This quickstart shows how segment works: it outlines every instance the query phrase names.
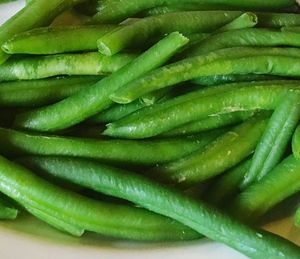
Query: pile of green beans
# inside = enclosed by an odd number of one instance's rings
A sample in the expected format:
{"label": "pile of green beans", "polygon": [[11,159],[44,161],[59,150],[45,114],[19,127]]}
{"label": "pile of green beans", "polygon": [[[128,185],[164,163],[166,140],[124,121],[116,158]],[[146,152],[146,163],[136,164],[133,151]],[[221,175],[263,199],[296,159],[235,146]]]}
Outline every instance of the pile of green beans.
{"label": "pile of green beans", "polygon": [[[260,225],[265,215],[278,204],[300,191],[300,8],[295,0],[260,1],[220,0],[52,0],[29,0],[25,7],[0,27],[0,220],[15,220],[23,210],[59,230],[78,237],[89,231],[116,238],[141,241],[188,241],[206,237],[225,244],[251,258],[300,258],[300,248],[292,242],[262,229]],[[80,21],[64,21],[65,11],[73,13],[79,12]],[[295,223],[300,229],[300,208],[295,208]]]}

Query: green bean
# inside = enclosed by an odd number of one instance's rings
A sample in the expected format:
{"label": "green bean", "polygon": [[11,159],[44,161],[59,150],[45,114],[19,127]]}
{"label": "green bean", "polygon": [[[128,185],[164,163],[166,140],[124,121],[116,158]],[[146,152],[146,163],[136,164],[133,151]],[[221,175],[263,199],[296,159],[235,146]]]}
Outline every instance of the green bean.
{"label": "green bean", "polygon": [[236,194],[240,192],[240,185],[246,173],[250,168],[252,161],[251,159],[246,159],[239,164],[223,174],[213,184],[209,189],[207,193],[205,193],[205,197],[207,197],[208,201],[219,206],[226,206],[226,203],[231,200]]}
{"label": "green bean", "polygon": [[282,96],[282,99],[276,108],[260,141],[255,151],[250,170],[246,174],[243,181],[242,186],[245,187],[259,181],[264,177],[279,163],[296,128],[300,118],[300,92],[296,91],[292,91]]}
{"label": "green bean", "polygon": [[245,221],[250,221],[252,222],[256,220],[274,206],[283,200],[300,190],[299,171],[300,173],[300,161],[291,156],[290,156],[284,160],[267,175],[259,181],[246,188],[235,200],[232,204],[231,211],[235,216]]}
{"label": "green bean", "polygon": [[207,116],[231,112],[249,110],[255,110],[259,109],[266,110],[274,110],[279,101],[281,96],[290,89],[299,89],[299,83],[294,84],[290,84],[283,85],[280,81],[270,85],[260,84],[256,82],[257,86],[254,84],[250,84],[251,87],[244,87],[238,88],[238,84],[236,84],[236,90],[220,92],[220,94],[212,95],[197,99],[197,101],[191,99],[178,105],[166,105],[166,107],[152,113],[150,108],[140,112],[137,112],[136,116],[133,114],[119,121],[109,124],[107,128],[104,132],[106,135],[125,138],[145,138],[155,136],[173,129],[189,122],[207,118]]}
{"label": "green bean", "polygon": [[274,80],[281,79],[280,77],[276,76],[265,75],[257,74],[252,74],[238,75],[232,74],[230,75],[216,75],[205,77],[201,77],[197,78],[192,81],[194,84],[198,84],[203,86],[207,86],[224,84],[234,82],[246,82],[257,81],[270,80]]}
{"label": "green bean", "polygon": [[13,107],[36,107],[53,103],[58,101],[71,95],[76,93],[81,90],[84,89],[100,80],[100,77],[96,76],[82,76],[80,77],[74,77],[58,78],[44,79],[28,81],[16,81],[0,83],[0,106]]}
{"label": "green bean", "polygon": [[173,218],[192,228],[211,239],[224,243],[252,258],[298,258],[300,255],[299,247],[275,235],[261,230],[253,229],[235,220],[202,202],[200,202],[173,190],[166,188],[139,175],[95,163],[91,161],[54,157],[35,157],[28,160],[35,164],[49,173],[56,176],[106,194],[128,200],[157,213]]}
{"label": "green bean", "polygon": [[149,106],[154,104],[158,102],[163,99],[168,99],[168,95],[171,95],[170,90],[171,89],[165,88],[164,89],[160,89],[157,91],[152,92],[140,98],[140,102],[142,102],[145,106]]}
{"label": "green bean", "polygon": [[[85,0],[54,0],[50,1],[46,0],[42,0],[38,1],[32,1],[21,10],[2,25],[0,27],[0,45],[1,45],[16,34],[22,32],[38,27],[45,25],[47,25],[59,14],[70,7],[79,3],[83,2]],[[9,56],[0,49],[0,64],[2,64]]]}
{"label": "green bean", "polygon": [[[252,48],[252,53],[247,53],[251,48],[229,48],[194,57],[185,59],[149,72],[143,76],[129,83],[117,92],[113,93],[110,97],[114,102],[121,103],[128,103],[150,92],[203,76],[212,76],[216,74],[222,75],[239,74],[264,74],[277,75],[291,77],[296,77],[300,75],[298,68],[299,56],[300,50],[291,48],[289,49],[265,48]],[[295,56],[289,56],[292,51]],[[233,57],[227,57],[230,52]]]}
{"label": "green bean", "polygon": [[0,81],[23,80],[38,79],[61,75],[105,75],[116,71],[133,60],[137,56],[134,54],[121,54],[110,57],[103,56],[97,52],[89,52],[91,53],[77,54],[61,54],[45,56],[30,57],[22,59],[11,59],[0,66]]}
{"label": "green bean", "polygon": [[287,31],[288,32],[300,33],[300,26],[289,26],[285,27],[282,27],[281,30],[285,32]]}
{"label": "green bean", "polygon": [[259,46],[263,47],[268,46],[290,46],[299,47],[300,45],[299,41],[300,37],[299,33],[289,32],[277,31],[261,28],[246,28],[248,29],[243,29],[223,32],[213,35],[204,40],[195,47],[188,55],[195,55],[195,56],[203,54],[220,49],[241,46]]}
{"label": "green bean", "polygon": [[18,210],[17,209],[12,207],[11,204],[9,204],[4,196],[0,193],[0,219],[14,219],[16,218],[18,214]]}
{"label": "green bean", "polygon": [[191,138],[166,139],[143,141],[113,140],[105,140],[87,139],[52,136],[42,135],[38,134],[26,133],[8,129],[0,128],[0,137],[1,149],[3,153],[10,155],[36,154],[43,155],[51,155],[74,156],[83,157],[114,162],[121,162],[139,164],[153,164],[175,160],[181,157],[189,154],[207,144],[219,135],[220,131],[214,131],[201,134],[197,137]]}
{"label": "green bean", "polygon": [[280,28],[286,26],[296,26],[300,25],[300,15],[297,13],[273,13],[268,12],[264,13],[255,13],[258,17],[258,27],[263,27]]}
{"label": "green bean", "polygon": [[40,28],[18,34],[10,39],[2,45],[2,50],[9,54],[54,54],[70,52],[87,51],[93,51],[97,50],[97,40],[105,34],[119,28],[115,25],[100,25],[96,26],[72,26],[52,27]]}
{"label": "green bean", "polygon": [[293,136],[292,143],[292,148],[294,156],[298,159],[300,159],[300,126],[298,126]]}
{"label": "green bean", "polygon": [[129,82],[149,71],[165,63],[174,53],[188,42],[188,39],[177,32],[174,32],[167,36],[141,55],[109,77],[105,78],[89,88],[67,98],[55,104],[23,114],[17,117],[16,123],[19,127],[31,129],[39,131],[53,131],[67,128],[76,124],[110,107],[113,103],[109,98],[110,94]]}
{"label": "green bean", "polygon": [[168,137],[175,136],[190,135],[201,132],[205,131],[219,128],[236,124],[246,120],[253,116],[256,113],[253,111],[240,111],[238,112],[227,113],[221,114],[217,114],[198,121],[191,122],[189,123],[162,134],[164,136],[170,136]]}
{"label": "green bean", "polygon": [[134,43],[141,43],[149,41],[151,38],[160,36],[173,31],[178,31],[187,35],[198,32],[210,32],[215,30],[231,21],[242,14],[241,12],[235,11],[199,11],[195,12],[180,12],[145,18],[137,21],[137,22],[130,24],[116,31],[103,36],[98,41],[98,49],[102,54],[110,56],[115,54],[126,48],[130,47]]}
{"label": "green bean", "polygon": [[6,158],[0,157],[0,190],[5,194],[15,200],[32,213],[52,225],[76,235],[81,235],[86,230],[116,237],[141,240],[166,240],[191,239],[199,237],[195,232],[167,218],[162,217],[138,208],[122,205],[111,204],[93,200],[51,184],[24,168],[5,159]]}
{"label": "green bean", "polygon": [[[146,1],[118,0],[116,1],[105,1],[101,2],[100,10],[93,18],[93,22],[103,23],[112,22],[119,22],[140,12],[149,9],[156,7],[165,5],[169,6],[178,5],[179,2],[175,0],[154,0]],[[242,9],[271,10],[277,10],[286,7],[294,6],[295,2],[292,0],[279,0],[273,3],[265,2],[256,0],[248,1],[243,1],[233,0],[229,1],[219,0],[187,0],[183,1],[179,1],[182,6],[190,4],[200,6],[198,7],[204,6],[205,8],[209,7],[213,7],[218,8],[219,6],[226,7]]]}
{"label": "green bean", "polygon": [[164,165],[160,166],[155,169],[159,175],[160,179],[164,179],[168,182],[184,186],[193,186],[222,173],[226,170],[238,164],[253,152],[266,126],[268,119],[264,116],[259,116],[249,120],[235,127],[219,137],[210,144],[203,150],[196,151],[185,157],[177,161],[171,162]]}

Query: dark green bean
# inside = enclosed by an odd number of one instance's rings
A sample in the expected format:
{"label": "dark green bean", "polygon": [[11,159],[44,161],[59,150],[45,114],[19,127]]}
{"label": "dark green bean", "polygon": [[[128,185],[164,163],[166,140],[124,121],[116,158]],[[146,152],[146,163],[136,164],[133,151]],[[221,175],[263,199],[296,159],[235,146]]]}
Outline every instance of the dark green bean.
{"label": "dark green bean", "polygon": [[292,145],[293,152],[294,156],[298,159],[300,159],[300,126],[298,126],[293,136]]}
{"label": "dark green bean", "polygon": [[187,5],[196,5],[201,9],[202,6],[207,9],[208,7],[213,8],[227,7],[228,8],[266,10],[279,10],[285,7],[295,6],[295,2],[292,0],[279,0],[271,3],[257,0],[245,1],[233,0],[229,1],[219,0],[185,0],[179,2],[175,0],[150,0],[146,1],[134,0],[136,1],[128,0],[118,0],[116,1],[105,1],[101,2],[100,10],[93,18],[93,22],[103,23],[112,22],[119,22],[140,12],[149,9],[156,7],[165,5],[170,6],[178,5],[179,3],[184,6]]}
{"label": "dark green bean", "polygon": [[205,131],[219,128],[236,124],[246,120],[253,116],[256,113],[253,111],[239,111],[241,112],[236,112],[220,114],[217,114],[213,116],[209,116],[208,118],[186,124],[178,128],[176,128],[161,135],[166,136],[175,136],[190,135],[201,132]]}
{"label": "dark green bean", "polygon": [[300,175],[300,161],[291,156],[290,156],[284,160],[267,175],[259,181],[253,184],[246,189],[236,198],[231,207],[231,212],[237,217],[243,220],[252,222],[256,220],[274,206],[283,200],[300,190],[300,183],[299,179]]}
{"label": "dark green bean", "polygon": [[151,38],[160,36],[173,31],[178,31],[183,33],[186,35],[198,32],[210,32],[215,30],[231,21],[243,13],[236,11],[197,11],[195,12],[180,12],[145,18],[137,21],[109,34],[105,35],[97,41],[99,50],[102,54],[111,56],[134,44],[146,42],[150,40]]}
{"label": "dark green bean", "polygon": [[116,71],[133,60],[137,56],[134,54],[119,54],[112,57],[107,57],[102,55],[97,52],[89,52],[91,53],[77,54],[61,54],[45,56],[29,57],[22,59],[11,59],[0,66],[0,81],[23,80],[38,79],[61,75],[105,75]]}
{"label": "dark green bean", "polygon": [[282,27],[281,30],[285,32],[285,31],[297,33],[300,33],[300,26],[289,26],[291,27],[287,26],[289,27]]}
{"label": "dark green bean", "polygon": [[180,193],[162,186],[141,176],[118,169],[105,166],[89,161],[66,158],[48,157],[30,158],[30,161],[52,174],[108,195],[126,199],[150,210],[175,219],[203,234],[209,238],[226,244],[252,258],[300,258],[300,252],[299,247],[277,236],[258,229],[253,229],[235,220],[202,202],[200,202]]}
{"label": "dark green bean", "polygon": [[[16,34],[22,32],[38,27],[49,24],[56,16],[65,10],[75,5],[84,1],[85,0],[54,0],[50,1],[46,0],[41,0],[39,1],[32,1],[21,10],[2,25],[0,27],[0,45],[1,45]],[[9,56],[0,49],[0,64],[2,64]]]}
{"label": "dark green bean", "polygon": [[82,235],[85,230],[91,231],[111,236],[130,239],[145,240],[167,240],[190,239],[200,237],[194,231],[171,220],[138,208],[123,205],[111,204],[93,200],[51,184],[24,168],[5,159],[6,158],[0,157],[0,190],[2,192],[22,205],[31,213],[57,228],[78,236]]}
{"label": "dark green bean", "polygon": [[[299,89],[299,82],[294,84],[284,84],[279,81],[271,82],[263,83],[255,82],[247,87],[238,87],[239,84],[233,84],[235,90],[220,92],[219,94],[207,96],[196,100],[191,99],[180,103],[180,105],[170,105],[167,103],[165,107],[161,103],[161,108],[152,113],[151,107],[137,112],[137,114],[130,115],[119,121],[109,124],[104,134],[115,137],[130,138],[145,138],[158,135],[190,122],[206,118],[213,115],[238,111],[263,109],[261,110],[273,110],[277,105],[282,95],[290,89]],[[240,85],[244,86],[244,82]]]}
{"label": "dark green bean", "polygon": [[116,72],[90,87],[55,104],[20,115],[16,120],[16,125],[23,128],[28,128],[39,131],[54,131],[67,128],[76,124],[110,107],[114,103],[109,99],[109,95],[124,85],[149,71],[155,69],[163,64],[182,47],[188,43],[188,39],[177,32],[175,32],[170,34],[131,62]]}
{"label": "dark green bean", "polygon": [[14,219],[16,218],[18,214],[18,210],[15,208],[13,208],[7,201],[5,196],[0,193],[0,219]]}
{"label": "dark green bean", "polygon": [[268,117],[262,116],[257,116],[230,130],[216,139],[203,150],[196,151],[181,159],[161,166],[156,167],[155,172],[156,170],[160,178],[172,183],[175,183],[184,186],[190,186],[195,185],[220,174],[238,164],[253,152],[263,133],[267,124]]}
{"label": "dark green bean", "polygon": [[1,150],[4,154],[13,155],[35,154],[44,155],[76,156],[114,162],[119,162],[139,164],[155,164],[174,160],[200,149],[219,135],[221,131],[214,131],[201,134],[193,138],[163,139],[159,140],[139,141],[117,140],[105,140],[87,139],[52,136],[38,135],[30,133],[24,133],[8,129],[0,128],[0,136]]}
{"label": "dark green bean", "polygon": [[36,107],[53,103],[58,101],[69,96],[78,92],[83,89],[84,89],[100,80],[101,77],[97,76],[83,76],[79,77],[75,77],[57,78],[45,79],[26,81],[14,81],[10,82],[0,83],[0,106],[19,107]]}
{"label": "dark green bean", "polygon": [[255,182],[259,181],[269,173],[281,160],[300,119],[300,91],[292,91],[282,96],[282,99],[276,108],[258,145],[255,151],[252,162],[251,167],[245,176],[242,185],[244,187],[248,186]]}
{"label": "dark green bean", "polygon": [[300,24],[300,14],[296,13],[273,13],[268,12],[264,13],[255,13],[258,17],[258,27],[263,27],[280,28],[286,26],[299,26]]}
{"label": "dark green bean", "polygon": [[97,26],[69,26],[53,27],[39,28],[16,35],[2,45],[2,50],[9,54],[54,54],[70,52],[85,51],[93,51],[97,50],[97,40],[105,34],[119,28],[115,25],[99,25]]}

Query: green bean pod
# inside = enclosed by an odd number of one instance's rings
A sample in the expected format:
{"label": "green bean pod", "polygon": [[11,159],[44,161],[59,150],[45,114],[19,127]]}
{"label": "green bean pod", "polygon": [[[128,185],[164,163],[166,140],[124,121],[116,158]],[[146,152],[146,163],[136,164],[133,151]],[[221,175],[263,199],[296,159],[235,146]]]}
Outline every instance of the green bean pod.
{"label": "green bean pod", "polygon": [[0,192],[0,220],[12,220],[16,218],[18,214],[18,210],[17,209],[12,207],[6,200],[6,196],[5,198]]}
{"label": "green bean pod", "polygon": [[9,155],[22,155],[27,154],[52,155],[83,157],[105,161],[152,165],[159,163],[175,160],[187,155],[201,148],[220,135],[222,131],[215,131],[204,133],[194,137],[175,139],[166,139],[146,141],[111,140],[105,140],[87,139],[42,135],[38,134],[26,133],[8,129],[0,128],[0,140],[2,153]]}
{"label": "green bean pod", "polygon": [[291,91],[284,95],[283,95],[281,101],[276,108],[258,145],[255,151],[250,169],[246,174],[242,183],[243,188],[259,181],[269,173],[280,161],[296,128],[300,118],[300,91]]}
{"label": "green bean pod", "polygon": [[194,12],[180,12],[145,18],[123,27],[116,31],[103,36],[98,41],[98,48],[101,53],[109,56],[113,55],[134,44],[146,42],[155,37],[159,37],[167,33],[178,31],[183,33],[186,35],[198,32],[210,32],[215,30],[231,21],[243,13],[236,11],[196,11]]}
{"label": "green bean pod", "polygon": [[90,53],[76,54],[61,54],[45,56],[29,57],[22,59],[11,59],[0,66],[0,81],[25,80],[40,79],[60,75],[106,75],[115,72],[125,65],[131,62],[136,56],[135,54],[121,54],[110,57],[103,56],[97,52],[88,52]]}
{"label": "green bean pod", "polygon": [[300,251],[299,247],[280,237],[266,232],[262,230],[254,229],[241,223],[211,207],[202,202],[200,202],[180,193],[162,186],[139,175],[110,167],[98,164],[91,161],[54,157],[34,157],[27,160],[48,173],[106,194],[128,200],[143,207],[160,214],[170,217],[179,221],[211,239],[224,243],[252,258],[298,258],[300,255]]}
{"label": "green bean pod", "polygon": [[218,175],[238,164],[253,152],[263,133],[267,124],[268,118],[264,116],[259,116],[253,118],[234,128],[219,137],[203,149],[196,151],[181,159],[155,168],[160,179],[164,179],[168,182],[184,186],[192,186]]}
{"label": "green bean pod", "polygon": [[206,118],[213,115],[231,112],[250,110],[271,110],[275,109],[282,95],[290,89],[299,89],[299,83],[293,84],[284,84],[277,81],[272,85],[270,80],[267,86],[263,83],[255,82],[247,87],[238,87],[239,84],[234,84],[237,89],[225,91],[215,95],[212,95],[197,99],[193,99],[180,103],[180,105],[169,105],[167,102],[164,109],[163,103],[159,106],[162,108],[152,112],[151,108],[144,109],[136,114],[130,115],[116,122],[109,124],[104,132],[107,135],[117,137],[137,139],[151,137],[164,133],[190,122]]}
{"label": "green bean pod", "polygon": [[292,148],[294,156],[298,159],[300,159],[300,126],[298,126],[293,136],[292,143]]}
{"label": "green bean pod", "polygon": [[128,103],[150,92],[167,87],[170,87],[176,84],[204,76],[222,75],[241,74],[260,74],[275,75],[291,77],[295,77],[300,76],[298,68],[299,57],[300,52],[299,49],[289,48],[285,49],[271,48],[230,48],[221,50],[198,56],[184,59],[149,72],[145,75],[131,82],[118,91],[114,93],[110,96],[113,101],[119,103]]}
{"label": "green bean pod", "polygon": [[299,179],[300,175],[300,161],[293,156],[289,156],[278,165],[267,175],[259,181],[246,188],[241,194],[237,196],[232,205],[230,210],[233,215],[244,221],[253,222],[281,201],[295,193],[300,191],[300,183]]}
{"label": "green bean pod", "polygon": [[217,9],[222,7],[253,10],[253,9],[260,10],[277,10],[282,8],[294,6],[295,2],[292,0],[279,0],[273,3],[258,1],[260,0],[242,1],[234,0],[229,1],[223,0],[185,0],[179,2],[175,0],[154,0],[142,1],[134,0],[136,1],[128,0],[119,0],[115,1],[105,1],[101,2],[100,9],[98,13],[93,17],[93,22],[103,23],[112,22],[119,22],[140,12],[149,9],[162,6],[170,6],[171,8],[179,4],[183,6],[189,5],[195,6],[200,9],[203,5],[205,9],[209,8],[213,8]]}
{"label": "green bean pod", "polygon": [[121,238],[141,240],[167,240],[190,239],[200,237],[194,231],[171,220],[138,208],[123,205],[111,204],[93,200],[51,184],[31,172],[25,168],[11,162],[0,156],[0,190],[5,194],[19,203],[24,206],[27,210],[53,226],[70,233],[74,235],[82,235],[85,230],[91,231],[107,235]]}
{"label": "green bean pod", "polygon": [[170,34],[156,44],[131,62],[116,72],[88,88],[59,102],[52,105],[23,114],[17,117],[16,121],[16,125],[22,128],[26,128],[39,131],[55,131],[67,128],[76,124],[110,107],[114,103],[109,99],[109,95],[127,83],[135,79],[149,71],[155,69],[163,64],[182,47],[188,43],[188,39],[177,32],[175,32]]}
{"label": "green bean pod", "polygon": [[97,40],[107,33],[119,28],[115,25],[99,25],[97,26],[73,26],[51,27],[40,28],[18,34],[10,39],[2,45],[2,50],[9,54],[33,54],[37,55],[56,54],[69,52],[88,51],[97,51]]}
{"label": "green bean pod", "polygon": [[282,26],[281,31],[287,32],[285,31],[289,32],[300,33],[300,26],[285,26],[287,27],[283,27]]}
{"label": "green bean pod", "polygon": [[253,116],[256,113],[253,111],[239,111],[241,112],[236,112],[220,114],[217,114],[213,116],[210,116],[205,119],[188,123],[184,125],[162,134],[164,136],[170,136],[168,137],[175,136],[190,135],[201,132],[205,131],[224,127],[236,124],[246,120]]}
{"label": "green bean pod", "polygon": [[[59,14],[65,10],[75,5],[84,1],[85,0],[54,0],[50,1],[44,0],[38,1],[32,1],[21,10],[2,25],[0,27],[0,46],[5,42],[16,34],[22,32],[38,27],[42,26],[47,25]],[[9,56],[0,49],[0,64],[2,64]]]}
{"label": "green bean pod", "polygon": [[68,77],[44,79],[27,81],[18,81],[6,82],[0,83],[0,107],[36,107],[53,103],[63,99],[84,89],[100,80],[102,78],[99,76],[82,76],[78,77]]}

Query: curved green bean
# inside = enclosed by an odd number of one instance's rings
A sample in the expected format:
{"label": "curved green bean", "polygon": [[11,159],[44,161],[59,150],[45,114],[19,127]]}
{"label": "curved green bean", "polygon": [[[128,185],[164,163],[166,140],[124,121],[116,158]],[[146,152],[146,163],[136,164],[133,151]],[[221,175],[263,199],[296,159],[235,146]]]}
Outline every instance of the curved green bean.
{"label": "curved green bean", "polygon": [[300,190],[300,183],[299,179],[300,175],[300,161],[291,156],[289,156],[273,169],[272,171],[259,181],[253,184],[246,189],[239,195],[237,197],[232,204],[231,209],[232,214],[242,220],[252,222],[256,220],[274,206],[283,200]]}
{"label": "curved green bean", "polygon": [[0,149],[4,154],[13,155],[35,154],[44,155],[53,155],[68,156],[83,157],[105,161],[151,165],[174,160],[189,154],[196,150],[200,149],[221,134],[219,130],[201,134],[197,136],[188,138],[168,139],[141,141],[115,140],[105,140],[87,139],[42,135],[38,134],[26,133],[8,129],[0,128],[0,141],[1,145]]}
{"label": "curved green bean", "polygon": [[[300,76],[298,68],[299,57],[300,52],[299,49],[257,48],[229,48],[198,56],[184,59],[175,63],[156,69],[129,83],[110,96],[113,101],[119,103],[128,103],[150,92],[203,76],[240,74],[265,74],[292,77]],[[247,52],[251,49],[254,52]]]}
{"label": "curved green bean", "polygon": [[[16,34],[22,32],[38,27],[49,24],[56,16],[65,10],[76,4],[83,2],[85,0],[54,0],[50,1],[46,0],[41,0],[39,1],[32,1],[21,10],[2,25],[0,27],[0,46],[5,42]],[[0,64],[2,64],[9,56],[0,49]]]}
{"label": "curved green bean", "polygon": [[200,237],[194,231],[171,220],[138,208],[122,205],[111,204],[93,200],[51,184],[35,175],[25,168],[11,162],[0,156],[0,190],[5,194],[25,207],[27,210],[53,226],[70,233],[74,235],[82,235],[85,230],[91,231],[111,236],[130,239],[145,240],[167,240],[190,239]]}
{"label": "curved green bean", "polygon": [[100,81],[87,89],[69,97],[55,104],[23,114],[17,117],[16,121],[16,125],[22,128],[26,128],[39,131],[54,131],[67,128],[76,124],[101,111],[106,109],[114,103],[109,99],[109,95],[127,83],[135,79],[149,71],[164,64],[173,54],[186,44],[188,43],[188,39],[177,32],[175,32],[170,34],[156,44],[131,62],[116,72]]}
{"label": "curved green bean", "polygon": [[254,182],[258,182],[264,177],[279,163],[296,128],[300,118],[300,91],[292,91],[282,96],[282,99],[276,108],[258,145],[255,151],[250,169],[246,174],[241,185],[245,187],[250,185]]}
{"label": "curved green bean", "polygon": [[271,85],[260,85],[256,81],[257,86],[254,84],[250,84],[249,87],[244,87],[238,88],[238,83],[235,90],[221,92],[220,94],[212,95],[200,98],[196,101],[192,99],[185,102],[180,103],[180,105],[166,105],[166,107],[152,113],[150,108],[144,109],[144,111],[138,112],[116,122],[109,124],[104,134],[115,137],[130,138],[134,139],[152,137],[171,130],[175,128],[190,122],[206,118],[213,115],[231,112],[249,110],[255,110],[259,109],[266,110],[271,110],[275,109],[280,99],[280,97],[290,89],[299,89],[299,83],[293,84],[283,84],[279,81]]}
{"label": "curved green bean", "polygon": [[198,121],[191,122],[169,131],[161,135],[166,136],[170,136],[168,137],[174,136],[191,135],[197,133],[205,131],[219,128],[236,124],[246,120],[253,116],[256,113],[253,111],[241,111],[237,112],[227,113],[221,114],[217,114]]}
{"label": "curved green bean", "polygon": [[26,81],[18,81],[6,82],[0,83],[0,107],[36,107],[53,103],[65,98],[82,90],[95,83],[102,78],[98,76],[82,76],[80,77],[75,77],[55,78],[45,79]]}
{"label": "curved green bean", "polygon": [[293,136],[292,143],[292,147],[293,153],[296,158],[300,159],[300,126],[298,126]]}
{"label": "curved green bean", "polygon": [[286,7],[294,6],[295,2],[292,0],[277,0],[276,2],[272,3],[257,0],[245,1],[233,0],[229,1],[219,0],[185,0],[179,2],[175,0],[152,0],[144,1],[134,0],[136,1],[128,0],[118,0],[116,1],[105,1],[101,2],[100,9],[98,13],[94,16],[92,21],[100,23],[115,22],[119,22],[140,12],[149,9],[156,7],[165,5],[170,6],[178,5],[179,3],[184,6],[187,5],[197,5],[201,10],[201,6],[215,8],[227,7],[228,8],[266,10],[277,10]]}
{"label": "curved green bean", "polygon": [[175,31],[183,32],[186,35],[198,32],[210,32],[215,30],[231,21],[243,13],[236,11],[196,11],[194,12],[180,12],[145,18],[137,21],[137,22],[127,25],[116,31],[103,36],[98,41],[98,48],[101,53],[109,56],[113,55],[134,44],[148,42],[151,38],[163,35]]}
{"label": "curved green bean", "polygon": [[253,152],[263,133],[267,124],[268,118],[264,116],[257,116],[235,127],[219,137],[203,149],[196,151],[181,159],[155,168],[160,179],[164,179],[168,182],[184,186],[192,186],[218,175],[238,164]]}
{"label": "curved green bean", "polygon": [[97,40],[104,35],[118,28],[116,25],[100,25],[96,26],[71,26],[53,27],[39,28],[16,35],[7,41],[2,46],[2,50],[9,54],[54,54],[70,52],[87,51],[93,51],[97,50]]}
{"label": "curved green bean", "polygon": [[0,81],[25,80],[38,79],[61,75],[104,75],[109,74],[118,70],[122,67],[131,62],[136,56],[135,54],[119,54],[112,57],[107,57],[102,55],[97,52],[89,52],[91,53],[77,54],[61,54],[45,56],[29,57],[22,59],[11,59],[0,66]]}
{"label": "curved green bean", "polygon": [[298,258],[300,255],[299,247],[277,236],[258,229],[253,229],[235,220],[202,202],[193,199],[180,193],[162,186],[148,179],[136,174],[98,164],[91,161],[53,157],[39,157],[37,158],[30,158],[29,161],[35,164],[49,173],[61,178],[65,179],[106,194],[128,200],[157,213],[170,217],[179,221],[211,239],[224,243],[252,258]]}

